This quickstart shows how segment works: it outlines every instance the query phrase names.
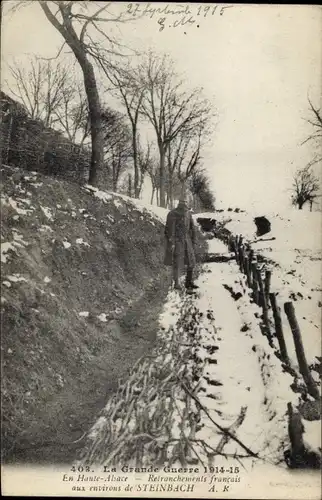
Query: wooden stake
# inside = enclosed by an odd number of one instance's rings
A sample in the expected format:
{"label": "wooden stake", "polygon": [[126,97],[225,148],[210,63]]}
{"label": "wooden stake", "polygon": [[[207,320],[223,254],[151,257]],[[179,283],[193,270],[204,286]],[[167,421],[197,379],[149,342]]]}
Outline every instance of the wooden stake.
{"label": "wooden stake", "polygon": [[269,295],[270,301],[272,308],[274,320],[276,336],[279,344],[281,357],[284,362],[289,365],[289,360],[283,332],[282,322],[280,312],[280,307],[278,307],[275,293],[270,293]]}
{"label": "wooden stake", "polygon": [[251,286],[253,286],[253,276],[252,263],[254,259],[253,255],[254,253],[254,252],[251,248],[248,255],[249,267],[249,269],[251,282]]}
{"label": "wooden stake", "polygon": [[257,305],[259,302],[259,296],[257,278],[257,274],[256,261],[253,261],[251,264],[252,273],[253,277],[252,283],[253,287],[253,295],[254,301]]}
{"label": "wooden stake", "polygon": [[288,319],[291,329],[293,336],[299,367],[301,373],[305,382],[309,393],[313,398],[318,399],[320,398],[319,392],[316,384],[314,380],[308,367],[304,349],[300,330],[295,314],[294,306],[292,302],[286,302],[284,305],[284,309]]}
{"label": "wooden stake", "polygon": [[243,245],[239,245],[238,251],[239,259],[239,265],[241,272],[244,272],[244,249]]}
{"label": "wooden stake", "polygon": [[263,285],[261,273],[259,266],[258,268],[258,264],[256,261],[255,270],[257,279],[258,287],[259,292],[258,293],[259,298],[258,305],[261,306],[262,306],[262,300],[263,290]]}
{"label": "wooden stake", "polygon": [[257,277],[259,286],[260,296],[259,294],[260,299],[259,304],[262,308],[263,314],[263,320],[268,338],[271,339],[270,324],[269,326],[268,309],[267,302],[264,290],[264,287],[261,273],[260,269],[257,265],[256,267]]}
{"label": "wooden stake", "polygon": [[271,280],[272,271],[270,270],[266,270],[265,275],[265,293],[267,303],[269,299],[270,290]]}
{"label": "wooden stake", "polygon": [[249,260],[248,256],[245,256],[244,259],[245,272],[247,277],[247,283],[249,288],[251,288],[252,287],[251,274],[249,262]]}
{"label": "wooden stake", "polygon": [[234,246],[234,250],[236,258],[236,261],[239,265],[239,255],[238,251],[239,245],[239,238],[237,234],[235,237]]}
{"label": "wooden stake", "polygon": [[303,440],[303,432],[304,430],[300,415],[298,412],[294,412],[292,405],[290,402],[287,404],[288,414],[288,431],[290,439],[291,445],[291,456],[290,465],[293,469],[303,465],[303,460],[305,453],[305,448]]}

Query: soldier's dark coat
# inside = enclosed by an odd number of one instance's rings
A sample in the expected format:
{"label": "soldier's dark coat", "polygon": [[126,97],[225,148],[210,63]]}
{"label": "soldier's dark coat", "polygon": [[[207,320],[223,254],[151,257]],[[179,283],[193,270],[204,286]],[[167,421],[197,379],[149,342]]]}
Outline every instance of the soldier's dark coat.
{"label": "soldier's dark coat", "polygon": [[[189,267],[195,267],[196,261],[194,247],[196,236],[196,232],[191,213],[185,204],[179,204],[177,207],[169,212],[167,218],[165,228],[166,247],[165,251],[164,264],[170,266],[174,265],[181,272],[186,264]],[[172,254],[172,244],[175,246]]]}

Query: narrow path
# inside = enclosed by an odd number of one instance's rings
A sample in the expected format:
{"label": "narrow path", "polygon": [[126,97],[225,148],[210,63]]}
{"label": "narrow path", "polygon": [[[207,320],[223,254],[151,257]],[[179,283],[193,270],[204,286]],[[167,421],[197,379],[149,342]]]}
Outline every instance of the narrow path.
{"label": "narrow path", "polygon": [[[271,463],[277,463],[283,460],[283,448],[288,442],[286,413],[288,401],[292,400],[293,394],[290,388],[292,377],[283,372],[279,361],[275,356],[266,339],[261,333],[255,315],[257,307],[250,304],[248,296],[244,295],[235,301],[228,289],[241,289],[239,281],[241,276],[235,261],[206,264],[198,281],[200,288],[200,295],[195,304],[198,310],[203,312],[211,311],[210,320],[203,313],[199,328],[203,328],[202,340],[199,350],[199,357],[206,356],[208,362],[205,366],[203,379],[199,391],[199,400],[210,412],[218,423],[224,427],[237,426],[236,432],[240,440],[256,454]],[[205,416],[203,429],[198,433],[198,437],[212,443],[216,449],[222,436],[215,434],[213,423]],[[225,254],[227,250],[224,244],[218,240],[211,240],[210,251],[214,253]],[[242,453],[240,446],[232,440],[224,447],[227,453]],[[215,346],[219,347],[211,354],[207,353],[207,346],[213,344],[213,330],[215,330]]]}

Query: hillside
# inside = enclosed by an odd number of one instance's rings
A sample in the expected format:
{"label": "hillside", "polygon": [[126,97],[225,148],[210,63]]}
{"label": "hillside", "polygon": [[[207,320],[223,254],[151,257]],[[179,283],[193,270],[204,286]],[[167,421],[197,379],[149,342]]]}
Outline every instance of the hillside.
{"label": "hillside", "polygon": [[117,381],[153,343],[156,331],[155,324],[169,285],[169,272],[163,265],[163,232],[162,217],[167,212],[159,209],[161,218],[125,197],[104,193],[87,186],[83,187],[30,172],[4,167],[2,174],[2,238],[1,253],[2,275],[1,289],[2,341],[2,365],[3,459],[17,461],[58,460],[71,458],[79,444],[75,443],[89,426],[111,391],[116,387]]}

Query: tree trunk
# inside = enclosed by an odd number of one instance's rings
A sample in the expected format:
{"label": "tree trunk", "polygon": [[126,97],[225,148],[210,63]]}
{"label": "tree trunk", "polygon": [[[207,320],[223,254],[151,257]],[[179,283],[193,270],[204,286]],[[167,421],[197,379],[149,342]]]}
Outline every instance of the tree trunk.
{"label": "tree trunk", "polygon": [[113,168],[113,172],[112,176],[113,174],[112,185],[112,190],[113,192],[117,192],[117,185],[118,181],[117,176]]}
{"label": "tree trunk", "polygon": [[141,171],[140,175],[140,179],[138,191],[138,194],[137,198],[141,198],[140,197],[142,191],[144,180],[144,173],[143,175]]}
{"label": "tree trunk", "polygon": [[159,143],[160,161],[160,187],[159,206],[160,206],[164,208],[166,207],[165,200],[165,150],[163,144]]}
{"label": "tree trunk", "polygon": [[121,160],[122,162],[120,155],[118,155],[118,158],[114,161],[113,159],[112,166],[112,172],[113,180],[112,178],[113,188],[113,192],[117,192],[118,188],[118,184],[120,175],[121,167]]}
{"label": "tree trunk", "polygon": [[137,155],[137,149],[136,130],[135,128],[132,124],[132,141],[133,155],[134,175],[134,196],[135,198],[139,198],[140,193],[140,189],[139,182],[140,184],[139,171]]}
{"label": "tree trunk", "polygon": [[104,135],[103,131],[99,96],[93,66],[87,57],[86,48],[78,37],[72,25],[67,6],[59,8],[63,19],[61,24],[48,7],[47,2],[38,2],[41,8],[49,21],[60,33],[69,47],[70,47],[81,67],[83,75],[85,90],[88,102],[91,130],[91,141],[92,145],[90,169],[88,183],[94,185],[97,183],[99,170],[102,169],[104,161]]}
{"label": "tree trunk", "polygon": [[92,64],[86,60],[84,66],[82,66],[84,78],[85,89],[88,101],[91,125],[91,139],[92,145],[90,170],[89,175],[89,184],[95,185],[97,183],[98,173],[103,167],[104,159],[104,152],[103,148],[104,140],[104,135],[102,127],[101,112],[99,97],[96,82],[95,76]]}
{"label": "tree trunk", "polygon": [[152,187],[151,201],[150,202],[152,206],[154,198],[155,191],[155,187]]}
{"label": "tree trunk", "polygon": [[157,205],[160,206],[161,206],[160,203],[160,191],[157,187],[156,189],[156,197]]}
{"label": "tree trunk", "polygon": [[171,174],[169,172],[168,190],[168,205],[171,210],[173,207],[173,179]]}
{"label": "tree trunk", "polygon": [[132,178],[131,174],[129,174],[128,181],[128,196],[131,197],[132,195]]}

